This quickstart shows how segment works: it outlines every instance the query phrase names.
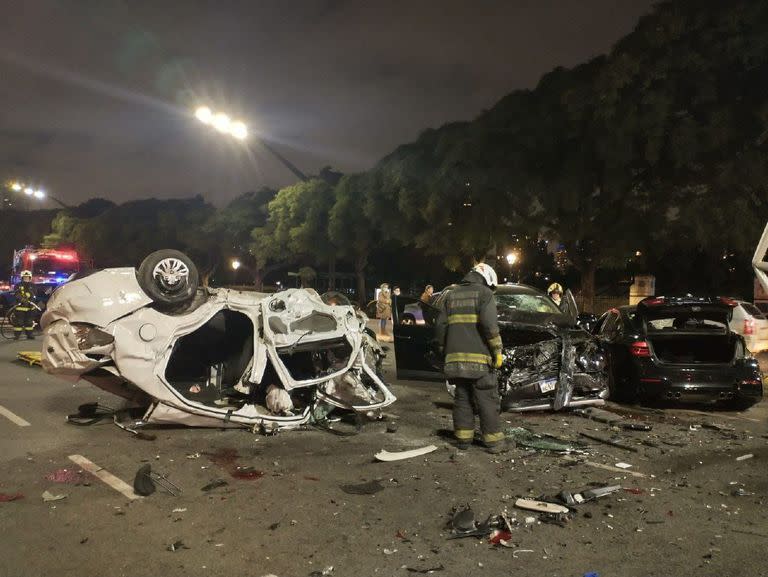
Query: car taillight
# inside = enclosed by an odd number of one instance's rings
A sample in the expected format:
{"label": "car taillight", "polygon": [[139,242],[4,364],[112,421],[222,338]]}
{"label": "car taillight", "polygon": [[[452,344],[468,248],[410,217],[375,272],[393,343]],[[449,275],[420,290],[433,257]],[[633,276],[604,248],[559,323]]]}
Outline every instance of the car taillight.
{"label": "car taillight", "polygon": [[633,356],[638,357],[647,358],[651,356],[650,351],[649,344],[645,341],[637,341],[630,346],[630,351]]}
{"label": "car taillight", "polygon": [[743,334],[746,335],[753,335],[754,333],[754,321],[751,319],[745,318],[744,321],[743,330]]}

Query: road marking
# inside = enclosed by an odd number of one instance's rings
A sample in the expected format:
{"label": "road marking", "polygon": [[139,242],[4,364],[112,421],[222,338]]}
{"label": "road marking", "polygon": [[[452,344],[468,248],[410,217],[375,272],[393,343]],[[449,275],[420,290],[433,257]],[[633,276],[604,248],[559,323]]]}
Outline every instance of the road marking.
{"label": "road marking", "polygon": [[132,487],[106,470],[81,455],[70,455],[68,458],[85,470],[97,477],[112,488],[130,499],[138,499],[142,497],[135,494]]}
{"label": "road marking", "polygon": [[27,421],[1,405],[0,406],[0,414],[8,419],[17,425],[21,427],[27,427],[32,425]]}
{"label": "road marking", "polygon": [[594,467],[615,472],[641,478],[647,478],[647,475],[636,471],[631,471],[612,466],[586,460],[581,460],[568,456],[563,456],[564,460],[587,465]]}

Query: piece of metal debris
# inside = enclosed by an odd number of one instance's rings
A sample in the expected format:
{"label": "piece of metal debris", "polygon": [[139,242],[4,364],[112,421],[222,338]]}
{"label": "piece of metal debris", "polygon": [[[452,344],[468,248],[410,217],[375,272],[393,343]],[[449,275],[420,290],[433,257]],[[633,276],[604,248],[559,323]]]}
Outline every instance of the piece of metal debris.
{"label": "piece of metal debris", "polygon": [[65,494],[54,494],[47,490],[42,493],[41,496],[44,502],[49,502],[63,500],[68,496]]}
{"label": "piece of metal debris", "polygon": [[219,478],[212,481],[201,488],[201,491],[207,492],[220,487],[228,485],[227,481]]}
{"label": "piece of metal debris", "polygon": [[619,462],[615,464],[616,467],[622,469],[628,469],[632,467],[632,465],[628,463],[624,462]]}
{"label": "piece of metal debris", "polygon": [[173,483],[163,474],[159,474],[152,471],[150,463],[146,463],[140,467],[135,476],[133,485],[134,491],[137,495],[146,496],[154,494],[157,485],[173,496],[179,496],[182,491],[178,486]]}
{"label": "piece of metal debris", "polygon": [[348,484],[340,486],[341,490],[348,494],[365,495],[372,495],[381,491],[385,488],[378,479],[367,482],[358,484]]}
{"label": "piece of metal debris", "polygon": [[387,462],[401,460],[421,456],[437,450],[436,445],[429,445],[427,446],[411,450],[396,452],[391,452],[383,450],[376,454],[375,457],[377,460]]}
{"label": "piece of metal debris", "polygon": [[742,455],[736,458],[736,461],[742,461],[750,459],[754,457],[754,454],[750,454],[752,453],[748,454]]}
{"label": "piece of metal debris", "polygon": [[172,552],[183,549],[190,549],[189,547],[185,545],[183,541],[179,540],[178,540],[173,543],[167,546],[167,551],[171,551]]}
{"label": "piece of metal debris", "polygon": [[441,563],[440,565],[432,567],[420,569],[411,567],[406,567],[406,570],[411,573],[424,574],[430,574],[436,572],[442,571],[446,568]]}

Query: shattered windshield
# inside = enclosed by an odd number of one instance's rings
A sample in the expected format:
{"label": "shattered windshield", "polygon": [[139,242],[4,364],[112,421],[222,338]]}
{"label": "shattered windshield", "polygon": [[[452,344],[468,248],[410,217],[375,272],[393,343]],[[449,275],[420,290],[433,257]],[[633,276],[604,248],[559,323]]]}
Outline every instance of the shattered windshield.
{"label": "shattered windshield", "polygon": [[549,297],[543,295],[529,294],[495,294],[499,314],[504,309],[509,312],[533,313],[548,314],[560,314],[560,311],[554,303]]}

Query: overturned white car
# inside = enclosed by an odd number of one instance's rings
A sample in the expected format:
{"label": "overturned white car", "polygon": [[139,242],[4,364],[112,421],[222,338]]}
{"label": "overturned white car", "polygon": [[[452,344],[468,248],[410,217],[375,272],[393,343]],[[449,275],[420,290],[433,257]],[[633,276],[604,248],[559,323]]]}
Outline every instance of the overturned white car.
{"label": "overturned white car", "polygon": [[47,372],[77,381],[81,378],[107,391],[149,407],[139,424],[176,423],[197,426],[232,425],[268,429],[300,426],[336,407],[366,413],[388,406],[396,400],[378,374],[385,353],[365,326],[365,319],[338,293],[324,298],[312,289],[291,289],[272,294],[219,289],[198,289],[198,273],[189,258],[177,251],[163,250],[150,254],[139,268],[108,268],[71,281],[53,293],[41,322],[44,332],[42,363]]}

